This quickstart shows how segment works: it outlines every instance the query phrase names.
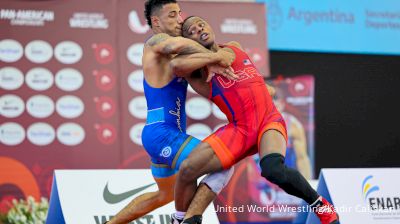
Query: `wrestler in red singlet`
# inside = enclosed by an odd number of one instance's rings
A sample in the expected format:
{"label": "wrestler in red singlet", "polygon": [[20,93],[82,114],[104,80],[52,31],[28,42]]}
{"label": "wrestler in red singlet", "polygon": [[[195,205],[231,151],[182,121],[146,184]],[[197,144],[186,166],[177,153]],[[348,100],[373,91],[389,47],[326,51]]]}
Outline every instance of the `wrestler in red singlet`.
{"label": "wrestler in red singlet", "polygon": [[287,140],[286,125],[281,115],[277,110],[267,89],[263,78],[254,65],[247,54],[238,48],[233,46],[222,46],[232,49],[236,56],[235,60],[231,66],[239,77],[237,81],[230,80],[218,74],[213,77],[211,82],[209,98],[216,104],[227,117],[229,121],[227,125],[222,127],[204,141],[210,144],[221,161],[224,168],[228,168],[246,156],[257,153],[261,135],[268,130],[273,129],[279,131]]}

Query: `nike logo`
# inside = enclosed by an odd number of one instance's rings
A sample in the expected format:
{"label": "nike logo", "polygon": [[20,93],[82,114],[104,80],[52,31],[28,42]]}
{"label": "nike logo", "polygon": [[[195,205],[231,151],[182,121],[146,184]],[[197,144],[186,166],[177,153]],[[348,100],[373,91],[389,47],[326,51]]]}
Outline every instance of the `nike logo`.
{"label": "nike logo", "polygon": [[110,192],[108,187],[108,183],[107,183],[104,189],[103,193],[103,197],[106,202],[110,204],[115,204],[120,202],[142,191],[154,185],[156,184],[154,183],[150,184],[145,186],[128,191],[123,193],[117,194],[112,193]]}

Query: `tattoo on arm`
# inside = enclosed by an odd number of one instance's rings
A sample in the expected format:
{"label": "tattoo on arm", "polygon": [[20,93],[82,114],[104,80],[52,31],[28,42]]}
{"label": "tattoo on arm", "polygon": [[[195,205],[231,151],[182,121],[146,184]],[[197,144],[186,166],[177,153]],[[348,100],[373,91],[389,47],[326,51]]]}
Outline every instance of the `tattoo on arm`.
{"label": "tattoo on arm", "polygon": [[198,43],[190,40],[192,43],[185,46],[184,46],[178,54],[183,55],[198,53],[209,53],[213,52],[211,51],[208,49],[207,49]]}
{"label": "tattoo on arm", "polygon": [[168,34],[162,33],[158,33],[160,34],[157,34],[151,37],[147,42],[148,45],[153,47],[154,46],[166,40],[170,37]]}
{"label": "tattoo on arm", "polygon": [[206,53],[211,52],[211,51],[203,47],[203,46],[196,42],[189,39],[184,38],[180,37],[172,37],[167,34],[164,33],[160,33],[155,35],[147,41],[147,44],[152,47],[156,47],[158,52],[164,54],[175,54],[184,55],[196,53]]}

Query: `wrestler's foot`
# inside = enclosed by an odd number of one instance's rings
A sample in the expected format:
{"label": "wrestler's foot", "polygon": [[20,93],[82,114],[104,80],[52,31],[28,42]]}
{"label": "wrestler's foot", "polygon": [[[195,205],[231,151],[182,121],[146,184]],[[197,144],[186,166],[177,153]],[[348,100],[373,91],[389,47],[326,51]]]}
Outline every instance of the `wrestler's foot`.
{"label": "wrestler's foot", "polygon": [[325,198],[320,197],[319,201],[315,208],[315,212],[318,217],[320,220],[321,224],[337,224],[339,223],[339,219],[337,214],[332,204],[328,202]]}
{"label": "wrestler's foot", "polygon": [[190,218],[186,219],[181,223],[184,224],[201,224],[202,222],[202,215],[195,215]]}
{"label": "wrestler's foot", "polygon": [[181,224],[183,220],[184,219],[181,219],[177,218],[175,213],[174,213],[172,214],[171,215],[171,224]]}

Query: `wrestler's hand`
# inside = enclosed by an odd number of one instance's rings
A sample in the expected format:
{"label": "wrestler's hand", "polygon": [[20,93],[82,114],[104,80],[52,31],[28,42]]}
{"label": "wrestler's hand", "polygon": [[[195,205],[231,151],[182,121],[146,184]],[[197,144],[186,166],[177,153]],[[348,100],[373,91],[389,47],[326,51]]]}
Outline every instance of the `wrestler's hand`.
{"label": "wrestler's hand", "polygon": [[235,55],[231,49],[220,48],[216,53],[218,56],[219,61],[218,64],[224,67],[228,67],[231,66],[235,58]]}
{"label": "wrestler's hand", "polygon": [[275,96],[276,92],[275,88],[267,84],[266,85],[267,89],[271,97],[274,97]]}
{"label": "wrestler's hand", "polygon": [[238,79],[238,75],[235,74],[233,68],[229,66],[230,67],[224,67],[218,64],[207,65],[207,77],[206,82],[207,82],[211,81],[212,77],[216,74],[222,75],[223,76],[231,80],[235,80]]}
{"label": "wrestler's hand", "polygon": [[228,67],[232,65],[232,64],[235,59],[235,54],[231,49],[227,48],[220,48],[216,53],[218,56],[218,64],[224,67]]}

